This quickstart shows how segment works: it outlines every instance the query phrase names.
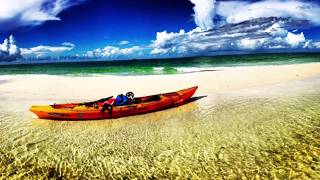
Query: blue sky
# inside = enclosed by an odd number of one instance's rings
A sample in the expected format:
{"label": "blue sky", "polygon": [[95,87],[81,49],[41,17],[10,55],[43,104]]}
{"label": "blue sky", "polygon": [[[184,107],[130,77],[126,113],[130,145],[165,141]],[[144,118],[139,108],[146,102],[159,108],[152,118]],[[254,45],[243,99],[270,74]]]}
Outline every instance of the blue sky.
{"label": "blue sky", "polygon": [[290,0],[236,1],[202,0],[124,0],[120,1],[114,0],[33,0],[27,1],[12,0],[0,2],[0,59],[9,61],[22,58],[73,55],[80,57],[96,59],[122,59],[145,58],[180,57],[188,56],[224,54],[231,53],[235,51],[251,52],[260,51],[318,51],[320,47],[320,2],[316,1]]}

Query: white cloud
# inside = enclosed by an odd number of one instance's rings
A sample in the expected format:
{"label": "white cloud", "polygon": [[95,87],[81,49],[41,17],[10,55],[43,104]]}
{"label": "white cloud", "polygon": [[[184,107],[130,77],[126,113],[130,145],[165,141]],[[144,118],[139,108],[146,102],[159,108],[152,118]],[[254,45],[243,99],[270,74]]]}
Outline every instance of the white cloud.
{"label": "white cloud", "polygon": [[[149,47],[153,49],[150,52],[151,55],[166,55],[173,54],[179,56],[183,56],[207,54],[214,51],[233,50],[248,50],[290,48],[315,48],[316,46],[312,41],[305,38],[303,32],[299,33],[295,29],[295,32],[289,32],[288,28],[295,26],[300,23],[320,24],[320,18],[317,17],[320,13],[320,6],[310,1],[306,2],[294,0],[290,1],[286,0],[266,0],[253,2],[247,1],[222,1],[208,0],[190,0],[194,5],[194,15],[195,21],[198,27],[190,32],[186,32],[182,29],[178,32],[157,32],[156,38]],[[225,18],[225,25],[214,27],[213,19],[216,13]]]}
{"label": "white cloud", "polygon": [[273,24],[269,27],[264,30],[264,32],[268,33],[273,36],[286,36],[288,32],[287,30],[282,27],[284,25],[283,22],[279,21],[281,22],[277,22]]}
{"label": "white cloud", "polygon": [[236,24],[228,24],[224,26],[218,27],[208,31],[202,32],[200,28],[197,28],[189,32],[182,30],[176,33],[163,31],[157,33],[156,40],[154,40],[150,46],[152,49],[150,53],[152,55],[174,55],[179,56],[202,55],[208,55],[213,52],[235,50],[235,51],[242,50],[258,50],[277,49],[316,48],[316,44],[310,40],[306,39],[303,33],[304,32],[298,33],[289,32],[285,27],[287,19],[281,18],[262,18],[258,19],[252,20]]}
{"label": "white cloud", "polygon": [[290,43],[291,47],[297,47],[303,43],[307,42],[306,41],[305,37],[304,36],[303,32],[299,33],[301,34],[296,34],[289,32],[288,33],[286,38],[285,38],[289,45]]}
{"label": "white cloud", "polygon": [[221,1],[217,3],[217,11],[216,13],[222,16],[226,17],[226,21],[229,23],[237,23],[252,19],[263,17],[279,17],[292,18],[298,20],[306,20],[316,25],[320,25],[320,20],[319,16],[320,12],[320,6],[317,4],[309,1],[287,0],[264,0],[262,1],[253,2],[245,1]]}
{"label": "white cloud", "polygon": [[125,40],[120,42],[119,41],[119,45],[126,45],[130,43],[131,42]]}
{"label": "white cloud", "polygon": [[21,26],[29,25],[33,26],[34,25],[39,25],[45,21],[54,20],[60,20],[60,18],[56,16],[65,9],[80,3],[85,0],[27,0],[23,1],[19,0],[0,0],[0,30],[6,30],[14,28]]}
{"label": "white cloud", "polygon": [[14,37],[11,34],[9,38],[10,39],[5,39],[1,45],[0,43],[0,61],[5,60],[10,60],[8,61],[14,60],[18,58],[21,58],[21,54],[20,50],[16,44]]}
{"label": "white cloud", "polygon": [[259,39],[255,39],[245,38],[243,39],[242,39],[238,41],[238,45],[239,49],[255,49],[260,46],[261,46],[261,43]]}
{"label": "white cloud", "polygon": [[1,47],[0,50],[4,52],[8,52],[9,48],[9,43],[8,39],[5,39],[3,43],[2,43],[0,47]]}
{"label": "white cloud", "polygon": [[19,54],[20,56],[20,51],[16,44],[14,37],[11,35],[9,38],[9,43],[10,45],[8,51],[9,49],[9,55],[17,55]]}
{"label": "white cloud", "polygon": [[141,53],[144,48],[138,46],[134,46],[129,48],[122,48],[111,46],[107,46],[102,49],[99,48],[91,51],[87,51],[84,55],[90,58],[116,58],[114,59],[121,58],[131,58],[136,56],[140,56],[142,55]]}
{"label": "white cloud", "polygon": [[73,43],[69,42],[63,42],[62,45],[64,46],[75,47],[75,45]]}
{"label": "white cloud", "polygon": [[150,47],[154,49],[150,52],[153,55],[175,54],[178,55],[191,55],[198,52],[203,52],[210,48],[211,49],[220,49],[223,44],[210,38],[215,38],[214,36],[208,35],[211,32],[204,32],[198,27],[188,32],[181,30],[177,33],[172,32],[168,33],[165,31],[157,33],[156,40],[154,40],[150,46]]}
{"label": "white cloud", "polygon": [[215,14],[215,8],[214,10],[216,0],[190,0],[195,6],[193,7],[194,13],[195,11],[194,18],[195,22],[198,27],[205,31],[206,30],[212,29],[214,27],[213,18]]}
{"label": "white cloud", "polygon": [[23,59],[23,56],[34,56],[39,57],[49,55],[58,55],[58,53],[62,53],[63,52],[72,50],[75,46],[74,44],[69,42],[65,42],[60,46],[46,46],[40,45],[35,47],[29,48],[19,48],[16,44],[15,38],[11,35],[9,38],[4,40],[2,44],[0,42],[0,61],[11,61],[19,59]]}
{"label": "white cloud", "polygon": [[313,44],[315,48],[319,48],[320,50],[320,41],[318,42],[314,42]]}
{"label": "white cloud", "polygon": [[156,36],[156,40],[151,44],[151,48],[155,48],[151,51],[151,54],[163,54],[168,53],[168,50],[170,50],[166,48],[169,44],[173,44],[178,43],[178,37],[186,35],[185,34],[185,32],[182,28],[178,33],[174,33],[174,32],[167,33],[167,31],[159,32],[157,32]]}
{"label": "white cloud", "polygon": [[60,46],[48,46],[40,45],[35,47],[29,48],[21,48],[21,54],[24,56],[37,56],[37,57],[49,55],[55,55],[63,52],[72,50],[75,46],[75,45],[69,42],[65,42]]}

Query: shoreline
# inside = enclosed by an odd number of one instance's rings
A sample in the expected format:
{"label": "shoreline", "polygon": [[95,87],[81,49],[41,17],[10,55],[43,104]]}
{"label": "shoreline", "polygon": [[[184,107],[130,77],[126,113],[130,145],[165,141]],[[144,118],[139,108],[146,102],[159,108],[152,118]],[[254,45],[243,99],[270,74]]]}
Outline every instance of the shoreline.
{"label": "shoreline", "polygon": [[87,76],[39,75],[34,74],[30,75],[0,75],[0,97],[13,97],[17,98],[22,97],[46,99],[67,99],[82,100],[99,99],[103,97],[131,91],[135,92],[136,96],[141,96],[174,91],[198,85],[200,87],[195,95],[202,95],[217,92],[234,90],[253,87],[269,85],[296,80],[300,80],[320,76],[320,63],[308,63],[304,64],[300,64],[269,66],[229,67],[214,71],[164,75],[153,75],[121,76],[109,75]]}
{"label": "shoreline", "polygon": [[320,64],[320,62],[304,62],[304,63],[282,64],[270,64],[254,65],[250,65],[228,66],[223,66],[201,67],[194,67],[192,66],[188,67],[184,66],[180,67],[173,67],[178,71],[175,73],[166,73],[160,74],[160,73],[164,67],[162,66],[157,66],[153,67],[153,68],[155,72],[159,71],[159,74],[130,74],[100,73],[86,73],[72,74],[68,73],[64,74],[47,74],[43,73],[43,74],[39,73],[29,74],[0,74],[0,78],[3,77],[10,77],[31,76],[46,76],[67,77],[104,77],[108,76],[123,77],[128,77],[133,76],[131,77],[158,76],[165,76],[180,75],[198,73],[210,72],[226,70],[235,69],[248,69],[264,67],[268,68],[275,67],[289,66],[302,65],[316,65],[316,66]]}

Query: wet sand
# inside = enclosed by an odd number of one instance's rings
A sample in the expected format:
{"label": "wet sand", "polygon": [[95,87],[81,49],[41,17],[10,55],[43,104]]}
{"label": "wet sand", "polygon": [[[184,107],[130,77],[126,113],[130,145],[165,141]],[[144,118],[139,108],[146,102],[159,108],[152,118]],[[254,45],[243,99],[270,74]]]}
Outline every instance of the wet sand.
{"label": "wet sand", "polygon": [[[0,76],[0,178],[54,177],[90,179],[97,178],[190,178],[279,178],[320,179],[320,103],[320,64],[310,64],[275,66],[231,68],[223,68],[218,71],[174,75],[74,77],[37,75]],[[31,104],[92,100],[126,91],[135,91],[137,96],[170,91],[188,87],[199,84],[199,90],[196,95],[206,97],[180,107],[154,113],[112,120],[65,122],[38,119],[27,110]]]}

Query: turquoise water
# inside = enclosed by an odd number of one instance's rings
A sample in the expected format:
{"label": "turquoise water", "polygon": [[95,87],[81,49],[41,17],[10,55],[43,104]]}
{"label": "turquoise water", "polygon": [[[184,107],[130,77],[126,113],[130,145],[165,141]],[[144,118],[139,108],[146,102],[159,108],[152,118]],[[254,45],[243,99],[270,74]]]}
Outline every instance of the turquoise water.
{"label": "turquoise water", "polygon": [[292,64],[303,63],[320,62],[320,53],[287,53],[283,54],[261,54],[239,55],[204,57],[181,58],[175,59],[159,59],[137,60],[107,61],[85,62],[63,62],[57,63],[35,64],[13,65],[0,65],[0,75],[13,74],[37,74],[60,75],[74,75],[78,76],[85,75],[107,74],[118,75],[142,75],[165,74],[188,73],[192,72],[217,70],[217,67],[253,66],[268,65],[273,65]]}

